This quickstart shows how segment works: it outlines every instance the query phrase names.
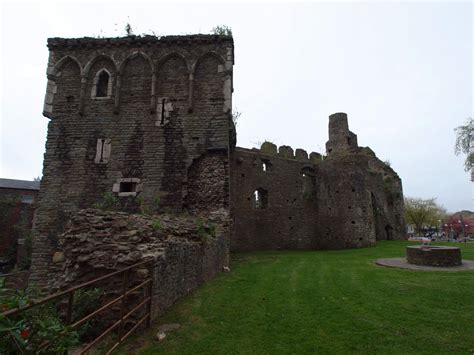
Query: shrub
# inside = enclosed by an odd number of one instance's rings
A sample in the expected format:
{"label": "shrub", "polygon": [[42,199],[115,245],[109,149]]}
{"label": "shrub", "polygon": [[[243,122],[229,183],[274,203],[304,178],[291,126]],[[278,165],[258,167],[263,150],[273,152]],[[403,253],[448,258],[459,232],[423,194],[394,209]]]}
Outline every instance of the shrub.
{"label": "shrub", "polygon": [[200,239],[205,240],[210,237],[216,237],[216,228],[214,224],[210,224],[206,223],[205,222],[202,218],[200,218],[196,221],[197,229],[197,234]]}
{"label": "shrub", "polygon": [[94,206],[95,208],[105,210],[117,210],[120,206],[120,202],[116,195],[111,192],[105,192],[102,197],[101,201],[95,203]]}
{"label": "shrub", "polygon": [[152,224],[153,231],[154,230],[161,230],[163,227],[160,220],[154,220]]}
{"label": "shrub", "polygon": [[[10,354],[19,353],[59,354],[63,353],[70,347],[77,344],[79,339],[78,333],[63,323],[55,306],[49,303],[47,303],[15,315],[7,317],[0,313],[0,349],[3,353]],[[0,305],[2,312],[12,309],[24,306],[43,296],[35,289],[30,288],[24,291],[16,290],[9,290],[4,287],[4,279],[0,279]],[[47,347],[43,346],[47,343]]]}
{"label": "shrub", "polygon": [[211,32],[212,34],[226,36],[232,36],[232,32],[231,28],[225,25],[219,25],[215,27],[211,30]]}

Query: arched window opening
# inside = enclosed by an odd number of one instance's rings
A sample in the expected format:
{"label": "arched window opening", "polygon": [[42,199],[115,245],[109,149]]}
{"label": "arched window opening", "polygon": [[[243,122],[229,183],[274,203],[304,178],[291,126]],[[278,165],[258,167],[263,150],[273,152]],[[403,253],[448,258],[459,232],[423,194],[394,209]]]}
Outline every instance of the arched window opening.
{"label": "arched window opening", "polygon": [[106,70],[102,70],[99,74],[99,75],[97,79],[96,93],[96,97],[105,97],[109,96],[108,93],[110,76],[109,75]]}
{"label": "arched window opening", "polygon": [[268,204],[268,192],[263,189],[260,188],[254,191],[254,208],[257,209],[266,209]]}

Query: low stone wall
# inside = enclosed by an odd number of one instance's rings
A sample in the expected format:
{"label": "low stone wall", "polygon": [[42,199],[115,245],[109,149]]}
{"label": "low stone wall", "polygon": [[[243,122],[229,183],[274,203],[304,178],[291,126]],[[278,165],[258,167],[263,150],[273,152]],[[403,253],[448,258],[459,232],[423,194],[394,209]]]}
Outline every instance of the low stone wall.
{"label": "low stone wall", "polygon": [[[58,248],[53,257],[53,265],[50,269],[49,291],[55,291],[85,282],[133,264],[148,256],[154,258],[153,293],[153,302],[152,317],[162,313],[178,300],[212,277],[228,265],[228,241],[229,229],[228,213],[224,210],[216,211],[202,217],[166,215],[153,216],[133,215],[121,212],[108,212],[91,209],[78,211],[71,219],[69,227],[60,238]],[[121,287],[118,279],[108,282],[107,288],[109,292],[116,288]],[[131,279],[139,280],[145,270],[137,270],[136,275],[131,275]]]}
{"label": "low stone wall", "polygon": [[407,259],[408,263],[417,265],[446,267],[453,266],[457,266],[462,264],[462,261],[460,248],[456,247],[423,246],[407,246],[406,249]]}

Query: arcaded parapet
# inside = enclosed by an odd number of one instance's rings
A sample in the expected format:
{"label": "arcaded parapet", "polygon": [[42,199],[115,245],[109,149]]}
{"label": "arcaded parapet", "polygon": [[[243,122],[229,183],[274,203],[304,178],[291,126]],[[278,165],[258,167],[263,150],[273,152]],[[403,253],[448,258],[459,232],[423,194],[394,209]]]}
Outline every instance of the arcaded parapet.
{"label": "arcaded parapet", "polygon": [[[44,161],[43,176],[34,231],[34,243],[32,263],[32,282],[45,283],[57,235],[62,232],[70,214],[76,209],[90,207],[102,200],[105,193],[113,194],[125,210],[155,209],[179,212],[191,205],[195,212],[200,208],[199,201],[208,202],[210,193],[226,195],[213,197],[213,202],[220,201],[222,206],[204,204],[204,209],[227,207],[229,198],[228,179],[221,167],[227,163],[233,127],[231,118],[232,96],[233,40],[230,36],[198,35],[192,36],[101,38],[62,39],[54,38],[48,40],[49,54],[44,115],[50,119]],[[207,178],[214,169],[220,182],[212,192],[206,191],[207,197],[189,190],[203,186],[195,177]],[[219,151],[225,161],[212,159],[196,170],[195,165],[209,154]],[[213,161],[217,164],[215,169],[209,166]]]}

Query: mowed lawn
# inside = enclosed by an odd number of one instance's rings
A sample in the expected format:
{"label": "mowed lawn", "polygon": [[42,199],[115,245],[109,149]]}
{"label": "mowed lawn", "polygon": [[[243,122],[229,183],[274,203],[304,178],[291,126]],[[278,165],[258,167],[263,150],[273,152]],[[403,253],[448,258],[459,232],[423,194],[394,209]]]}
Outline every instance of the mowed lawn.
{"label": "mowed lawn", "polygon": [[[376,248],[336,251],[304,251],[258,252],[232,255],[231,273],[221,274],[174,306],[167,315],[157,320],[152,328],[140,337],[134,337],[120,348],[122,353],[157,354],[299,354],[324,353],[445,354],[449,353],[474,354],[474,271],[454,273],[413,271],[375,266],[373,261],[378,258],[404,256],[407,241],[379,242]],[[180,323],[182,328],[168,335],[162,343],[156,340],[157,326],[168,323]],[[474,244],[460,244],[464,258],[474,260]]]}

